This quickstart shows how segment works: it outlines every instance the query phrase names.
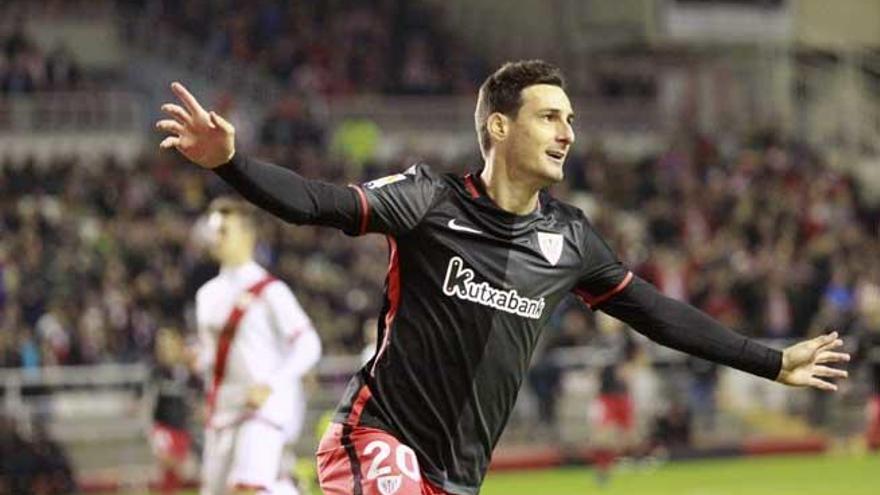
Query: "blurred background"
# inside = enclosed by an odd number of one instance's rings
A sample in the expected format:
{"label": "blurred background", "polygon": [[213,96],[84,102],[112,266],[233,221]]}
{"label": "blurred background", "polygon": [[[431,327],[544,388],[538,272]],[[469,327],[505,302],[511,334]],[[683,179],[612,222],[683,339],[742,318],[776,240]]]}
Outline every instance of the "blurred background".
{"label": "blurred background", "polygon": [[[516,0],[400,0],[0,0],[0,493],[144,492],[156,484],[157,468],[147,438],[153,414],[157,338],[163,331],[192,342],[194,290],[216,274],[195,227],[209,200],[230,191],[221,180],[156,147],[160,137],[151,127],[174,79],[186,83],[202,102],[233,121],[243,151],[287,166],[305,176],[343,184],[381,177],[423,160],[439,170],[462,173],[481,167],[472,118],[477,88],[485,77],[507,59],[543,58],[562,67],[577,114],[577,143],[566,164],[566,179],[552,193],[582,208],[628,266],[672,297],[690,302],[740,332],[779,348],[834,327],[854,355],[850,378],[836,395],[793,390],[660,347],[571,298],[561,306],[546,331],[495,459],[497,472],[584,465],[597,477],[577,492],[555,487],[553,478],[541,485],[546,493],[580,493],[603,486],[604,476],[678,460],[797,453],[873,462],[861,487],[876,486],[880,429],[880,0]],[[292,449],[302,461],[300,477],[306,485],[322,414],[332,409],[374,337],[387,261],[386,242],[380,235],[354,241],[335,231],[288,226],[264,217],[259,260],[290,285],[321,334],[326,354],[311,380],[307,431]],[[187,393],[194,438],[201,434],[201,390],[196,384]],[[188,472],[195,476],[199,452],[196,440]],[[807,455],[794,473],[816,471]]]}

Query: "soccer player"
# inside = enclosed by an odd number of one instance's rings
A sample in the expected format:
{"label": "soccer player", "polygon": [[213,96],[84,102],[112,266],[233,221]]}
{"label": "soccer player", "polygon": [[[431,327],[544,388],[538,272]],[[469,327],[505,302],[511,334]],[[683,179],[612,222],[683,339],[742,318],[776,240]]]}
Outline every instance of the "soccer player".
{"label": "soccer player", "polygon": [[874,284],[865,284],[859,292],[857,317],[852,328],[857,345],[854,355],[857,362],[864,366],[870,387],[870,393],[866,406],[866,423],[865,436],[867,447],[872,450],[880,449],[880,289]]}
{"label": "soccer player", "polygon": [[163,149],[175,148],[196,164],[213,171],[239,191],[245,198],[291,223],[332,226],[354,236],[373,231],[387,235],[390,253],[384,305],[379,320],[377,351],[371,360],[354,376],[317,454],[321,488],[328,494],[474,494],[479,491],[494,448],[509,416],[542,328],[558,303],[572,291],[592,309],[606,312],[662,344],[789,385],[837,389],[827,378],[845,378],[846,372],[826,365],[847,360],[847,355],[833,350],[843,345],[835,332],[777,351],[740,336],[689,305],[668,298],[630,272],[617,258],[580,210],[549,196],[543,189],[563,179],[563,163],[574,142],[573,113],[559,69],[542,61],[508,63],[486,79],[479,92],[474,119],[484,160],[481,170],[462,175],[434,173],[425,163],[367,184],[343,187],[306,179],[291,171],[235,152],[234,127],[216,113],[207,111],[180,83],[172,83],[172,90],[184,105],[166,104],[161,108],[171,116],[155,125],[170,134],[160,143]]}
{"label": "soccer player", "polygon": [[208,225],[211,232],[211,252],[220,264],[220,273],[200,288],[196,296],[196,314],[200,343],[200,367],[207,371],[207,420],[201,480],[201,493],[215,495],[230,493],[273,494],[296,492],[292,485],[279,477],[283,445],[292,431],[299,431],[305,410],[301,378],[320,358],[321,344],[311,322],[286,284],[272,276],[253,260],[257,229],[252,206],[241,200],[218,198],[209,207]]}
{"label": "soccer player", "polygon": [[188,368],[183,340],[176,330],[167,327],[159,329],[155,341],[155,352],[156,362],[152,371],[151,384],[151,394],[154,398],[153,405],[153,425],[150,435],[150,441],[153,452],[160,465],[162,476],[159,487],[163,495],[176,493],[181,487],[183,480],[183,473],[189,454],[191,440],[189,432],[190,407],[188,396],[197,389],[198,382]]}

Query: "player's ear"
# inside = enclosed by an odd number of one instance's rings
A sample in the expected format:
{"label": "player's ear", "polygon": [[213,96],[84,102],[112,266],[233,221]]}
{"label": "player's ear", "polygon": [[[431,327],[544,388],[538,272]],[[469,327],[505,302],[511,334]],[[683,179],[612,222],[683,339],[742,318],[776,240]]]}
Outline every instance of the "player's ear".
{"label": "player's ear", "polygon": [[505,140],[509,132],[509,120],[507,116],[499,112],[495,112],[490,115],[487,120],[487,126],[488,132],[494,142],[501,142]]}

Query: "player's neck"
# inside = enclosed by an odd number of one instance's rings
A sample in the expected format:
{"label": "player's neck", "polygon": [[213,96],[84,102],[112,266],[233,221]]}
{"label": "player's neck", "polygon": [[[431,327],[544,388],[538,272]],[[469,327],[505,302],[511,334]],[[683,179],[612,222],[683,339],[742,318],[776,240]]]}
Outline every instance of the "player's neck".
{"label": "player's neck", "polygon": [[241,267],[253,261],[253,256],[249,253],[237,253],[230,256],[226,259],[221,262],[221,268],[225,270],[233,270]]}
{"label": "player's neck", "polygon": [[504,210],[517,215],[526,215],[531,213],[537,208],[540,189],[523,180],[517,178],[499,157],[493,154],[487,158],[480,177],[488,195],[497,206]]}

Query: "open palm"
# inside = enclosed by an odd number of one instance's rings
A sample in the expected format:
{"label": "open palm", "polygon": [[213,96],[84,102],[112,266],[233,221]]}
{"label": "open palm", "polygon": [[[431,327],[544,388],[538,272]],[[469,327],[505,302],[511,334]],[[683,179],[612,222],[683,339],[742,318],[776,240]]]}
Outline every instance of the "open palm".
{"label": "open palm", "polygon": [[843,341],[838,339],[838,332],[832,332],[788,347],[783,352],[782,368],[776,381],[793,386],[807,386],[828,391],[837,391],[837,386],[825,379],[829,378],[846,378],[848,375],[847,371],[827,366],[829,364],[848,362],[850,358],[849,354],[833,351],[843,345]]}
{"label": "open palm", "polygon": [[190,160],[205,168],[214,168],[229,161],[235,153],[234,143],[235,129],[231,124],[214,112],[206,111],[191,93],[181,83],[175,82],[170,87],[184,106],[171,103],[163,104],[161,110],[173,118],[158,121],[155,127],[171,134],[160,143],[160,147],[164,149],[175,148]]}

